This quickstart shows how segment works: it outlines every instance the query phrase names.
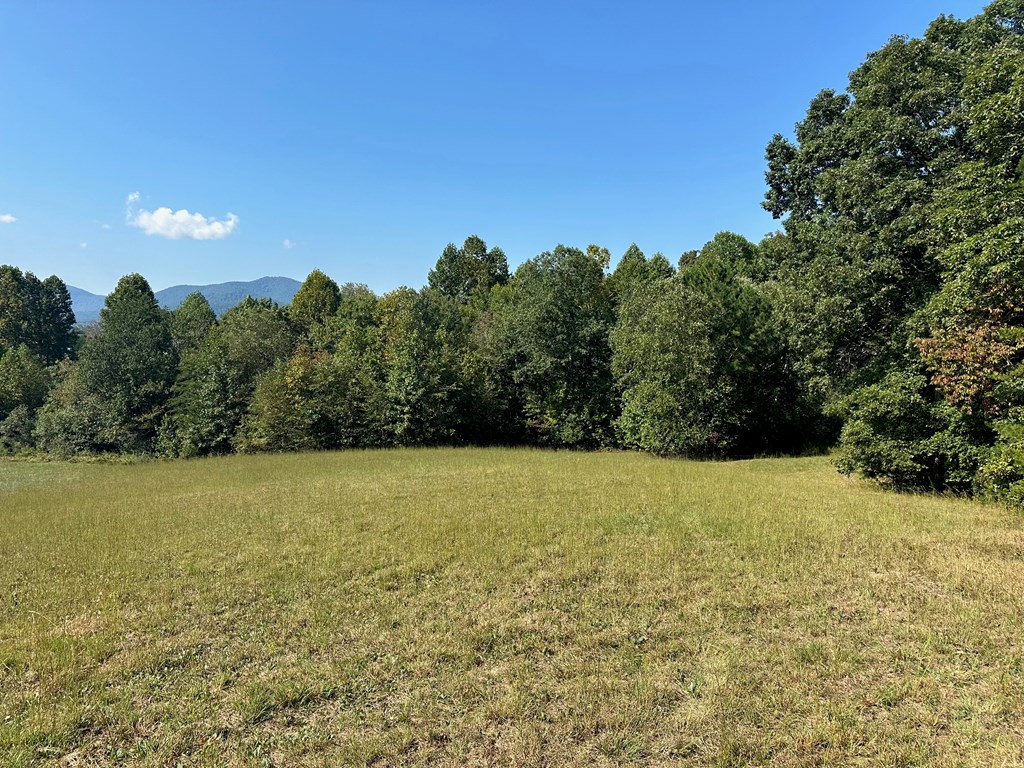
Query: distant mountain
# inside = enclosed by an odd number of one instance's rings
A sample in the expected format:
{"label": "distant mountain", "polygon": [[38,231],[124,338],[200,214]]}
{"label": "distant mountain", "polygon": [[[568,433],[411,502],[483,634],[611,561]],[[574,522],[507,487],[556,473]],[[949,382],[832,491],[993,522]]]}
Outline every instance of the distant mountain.
{"label": "distant mountain", "polygon": [[81,324],[92,322],[98,319],[100,310],[104,306],[105,296],[97,295],[73,286],[68,286],[76,321]]}
{"label": "distant mountain", "polygon": [[[258,298],[269,298],[281,305],[288,304],[301,285],[300,281],[285,277],[265,277],[250,281],[236,281],[202,286],[188,285],[173,286],[156,292],[155,296],[162,307],[173,310],[190,294],[197,291],[205,296],[216,314],[220,315],[243,300],[247,296]],[[99,319],[99,312],[106,298],[72,286],[68,286],[77,322],[83,324],[94,322]]]}
{"label": "distant mountain", "polygon": [[285,277],[264,277],[253,281],[243,282],[229,282],[204,286],[182,285],[170,287],[154,293],[160,305],[168,309],[174,309],[191,293],[198,291],[206,297],[215,313],[219,316],[248,296],[255,298],[269,298],[281,305],[288,304],[301,285],[300,281]]}

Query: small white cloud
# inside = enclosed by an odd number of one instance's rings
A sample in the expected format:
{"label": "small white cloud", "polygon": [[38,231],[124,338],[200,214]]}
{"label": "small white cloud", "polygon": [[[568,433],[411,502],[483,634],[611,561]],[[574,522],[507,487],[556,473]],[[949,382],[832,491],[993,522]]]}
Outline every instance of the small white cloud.
{"label": "small white cloud", "polygon": [[285,239],[282,244],[284,249],[287,250],[294,249],[295,243],[289,239]]}
{"label": "small white cloud", "polygon": [[105,230],[109,230],[111,229],[111,225],[106,223],[102,223],[104,224],[101,224],[101,228]]}
{"label": "small white cloud", "polygon": [[126,198],[126,221],[129,225],[140,228],[148,235],[157,235],[171,239],[213,240],[228,237],[236,228],[240,219],[231,212],[222,220],[207,217],[197,212],[192,213],[185,209],[174,211],[168,207],[160,207],[153,211],[143,209],[135,210],[134,205],[140,198],[139,192],[133,192]]}
{"label": "small white cloud", "polygon": [[157,235],[171,239],[187,238],[201,240],[223,239],[234,231],[238,222],[238,217],[230,212],[224,220],[208,218],[197,212],[191,213],[185,209],[174,211],[167,207],[162,207],[152,211],[140,210],[132,221],[133,225],[141,229],[148,235]]}
{"label": "small white cloud", "polygon": [[86,242],[82,242],[78,245],[81,249],[85,249],[88,248],[88,243]]}
{"label": "small white cloud", "polygon": [[0,223],[7,224],[13,223],[17,221],[17,217],[16,217],[9,213],[0,214]]}

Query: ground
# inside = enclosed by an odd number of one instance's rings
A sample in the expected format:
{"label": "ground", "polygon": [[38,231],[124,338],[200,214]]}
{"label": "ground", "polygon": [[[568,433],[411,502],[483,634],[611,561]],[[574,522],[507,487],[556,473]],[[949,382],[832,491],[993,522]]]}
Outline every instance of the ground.
{"label": "ground", "polygon": [[223,458],[133,465],[0,463],[0,765],[20,766],[649,765],[653,766],[1024,765],[1024,519],[1019,513],[958,499],[892,494],[836,474],[826,457],[703,464],[631,454],[488,449],[433,449]]}

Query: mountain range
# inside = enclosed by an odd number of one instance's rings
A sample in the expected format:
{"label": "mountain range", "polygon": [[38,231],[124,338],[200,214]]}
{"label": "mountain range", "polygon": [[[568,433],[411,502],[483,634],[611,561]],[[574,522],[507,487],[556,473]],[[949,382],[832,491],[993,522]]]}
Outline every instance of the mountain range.
{"label": "mountain range", "polygon": [[[219,316],[248,296],[255,298],[269,298],[282,305],[288,304],[301,285],[300,281],[285,277],[264,277],[251,281],[236,281],[207,285],[175,285],[156,292],[155,296],[161,306],[167,309],[176,309],[189,294],[198,291],[206,297],[215,313]],[[97,321],[105,300],[104,296],[98,295],[73,286],[68,286],[76,319],[79,324],[86,324]]]}

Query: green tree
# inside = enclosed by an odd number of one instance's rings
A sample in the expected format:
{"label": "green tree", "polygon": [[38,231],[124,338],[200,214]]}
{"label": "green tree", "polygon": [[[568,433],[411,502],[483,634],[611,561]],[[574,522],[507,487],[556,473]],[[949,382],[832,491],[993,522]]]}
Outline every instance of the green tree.
{"label": "green tree", "polygon": [[258,381],[246,419],[240,448],[247,451],[314,450],[382,446],[390,443],[382,417],[385,410],[383,384],[373,349],[362,348],[354,335],[339,339],[334,352],[316,351],[301,346],[288,361],[281,361]]}
{"label": "green tree", "polygon": [[336,313],[341,302],[341,293],[337,284],[320,270],[313,270],[307,277],[289,305],[289,314],[300,326],[308,330],[317,325],[321,325]]}
{"label": "green tree", "polygon": [[846,416],[837,466],[845,473],[857,472],[900,489],[952,490],[967,491],[973,487],[978,469],[986,454],[983,444],[989,441],[988,429],[981,419],[967,414],[943,402],[921,374],[894,370],[878,383],[859,388],[845,400]]}
{"label": "green tree", "polygon": [[21,269],[4,264],[0,269],[0,348],[8,349],[31,341],[28,319],[29,313],[27,280]]}
{"label": "green tree", "polygon": [[73,328],[75,320],[67,287],[58,277],[52,276],[41,282],[30,272],[23,272],[14,266],[0,266],[0,350],[24,344],[34,353],[48,362],[55,362],[72,353],[75,339]]}
{"label": "green tree", "polygon": [[252,451],[369,447],[395,444],[387,428],[387,405],[381,355],[381,335],[377,323],[377,297],[366,286],[348,283],[339,289],[340,303],[336,312],[312,330],[308,344],[301,344],[288,360],[279,360],[273,368],[260,378],[253,396],[238,444],[241,450]]}
{"label": "green tree", "polygon": [[717,255],[715,248],[705,247],[700,256],[684,267],[674,277],[641,285],[620,307],[618,320],[611,334],[613,373],[622,404],[616,427],[622,445],[665,454],[730,456],[767,451],[786,451],[803,447],[808,439],[806,410],[801,401],[803,394],[772,307],[764,292],[739,272],[749,260]]}
{"label": "green tree", "polygon": [[34,354],[23,344],[0,353],[0,451],[8,452],[32,447],[36,411],[43,403],[52,384],[52,376],[39,357]]}
{"label": "green tree", "polygon": [[160,450],[166,454],[188,456],[229,452],[234,448],[242,421],[260,377],[281,361],[290,357],[295,347],[296,335],[286,312],[268,299],[247,299],[228,311],[212,329],[196,352],[184,359],[174,387],[168,415],[161,429]]}
{"label": "green tree", "polygon": [[0,356],[0,420],[6,418],[16,407],[23,405],[32,410],[41,406],[44,401],[51,382],[49,374],[41,359],[32,353],[25,344],[5,350]]}
{"label": "green tree", "polygon": [[463,422],[461,415],[466,399],[466,385],[461,364],[468,327],[456,299],[430,289],[420,292],[402,288],[383,296],[377,305],[377,322],[380,334],[380,349],[386,407],[385,428],[397,445],[452,443],[458,440]]}
{"label": "green tree", "polygon": [[375,308],[377,301],[376,295],[364,284],[345,283],[340,289],[340,304],[336,314],[344,323],[352,323],[359,327],[368,327],[373,324]]}
{"label": "green tree", "polygon": [[790,302],[819,379],[833,399],[859,382],[864,369],[884,370],[902,359],[907,319],[926,302],[938,285],[940,268],[928,241],[928,210],[934,191],[943,185],[950,169],[969,155],[963,112],[957,107],[968,51],[957,49],[964,24],[942,17],[920,39],[894,38],[850,75],[848,94],[824,90],[812,100],[805,119],[797,125],[795,143],[776,135],[767,148],[768,159],[766,208],[783,221],[791,252],[787,264],[766,266],[789,290]]}
{"label": "green tree", "polygon": [[167,313],[160,308],[147,281],[140,274],[130,274],[121,279],[101,310],[97,334],[87,340],[81,351],[79,380],[82,388],[101,403],[104,415],[102,427],[93,437],[94,449],[133,452],[151,452],[174,377],[177,363],[173,348]]}
{"label": "green tree", "polygon": [[71,298],[66,284],[57,276],[49,276],[40,283],[40,312],[39,353],[47,362],[54,362],[73,355],[76,343],[76,334],[74,330],[76,319],[73,311]]}
{"label": "green tree", "polygon": [[[923,251],[939,280],[918,281],[927,302],[893,331],[888,364],[865,367],[858,379],[868,382],[848,399],[842,441],[844,468],[906,487],[969,489],[973,470],[980,467],[975,483],[994,495],[1013,499],[1022,476],[1019,416],[1024,400],[1024,294],[1020,287],[1024,273],[1024,190],[1021,183],[1024,158],[1024,126],[1019,118],[1024,105],[1024,14],[1018,2],[997,2],[966,23],[940,17],[921,40],[898,40],[868,61],[888,79],[865,78],[873,98],[917,107],[915,122],[907,116],[906,136],[897,158],[911,162],[918,176],[915,203],[899,221],[906,252]],[[918,51],[920,66],[909,74],[893,66],[900,50]],[[877,287],[877,294],[899,295],[899,285]],[[885,203],[898,213],[902,199],[890,194]]]}
{"label": "green tree", "polygon": [[82,364],[66,360],[55,366],[56,385],[49,391],[46,401],[37,413],[33,435],[38,447],[45,451],[61,456],[89,453],[98,450],[119,450],[123,447],[112,442],[112,436],[117,434],[118,426],[114,421],[116,415],[103,399],[101,394],[90,389],[84,382]]}
{"label": "green tree", "polygon": [[428,284],[431,289],[465,304],[474,296],[485,294],[495,285],[505,284],[509,277],[508,266],[506,256],[500,248],[494,247],[488,250],[485,242],[473,234],[465,240],[461,249],[452,244],[447,246],[428,276]]}
{"label": "green tree", "polygon": [[675,271],[662,254],[655,254],[649,261],[635,243],[630,245],[617,264],[615,270],[607,277],[606,288],[613,303],[617,305],[626,299],[629,293],[639,287],[671,276]]}
{"label": "green tree", "polygon": [[305,339],[314,350],[333,351],[339,343],[345,345],[354,334],[364,338],[376,330],[376,309],[378,298],[368,287],[362,284],[347,283],[339,287],[339,302],[336,311],[325,319],[323,323],[311,327]]}
{"label": "green tree", "polygon": [[613,321],[613,306],[604,282],[603,254],[589,255],[577,249],[559,245],[551,252],[546,252],[522,264],[513,278],[509,299],[503,308],[505,341],[512,377],[521,398],[526,427],[536,441],[553,445],[592,447],[608,444],[611,439],[612,398],[608,333]]}
{"label": "green tree", "polygon": [[704,245],[700,252],[702,258],[716,258],[730,264],[737,274],[756,281],[763,281],[767,277],[770,267],[760,252],[759,247],[742,236],[731,232],[724,231],[716,234],[711,241]]}
{"label": "green tree", "polygon": [[170,325],[173,344],[178,357],[182,358],[194,352],[199,348],[216,321],[216,316],[206,297],[201,292],[193,292],[187,296],[179,306],[171,312]]}
{"label": "green tree", "polygon": [[660,454],[701,455],[719,452],[729,447],[728,409],[731,393],[730,383],[717,374],[714,364],[714,348],[708,320],[711,314],[710,303],[703,295],[676,278],[665,282],[640,284],[620,306],[618,321],[610,336],[613,351],[612,364],[616,386],[621,398],[621,412],[614,425],[621,445]]}

